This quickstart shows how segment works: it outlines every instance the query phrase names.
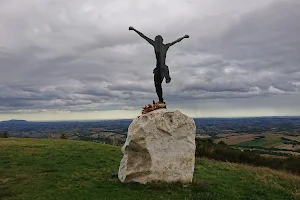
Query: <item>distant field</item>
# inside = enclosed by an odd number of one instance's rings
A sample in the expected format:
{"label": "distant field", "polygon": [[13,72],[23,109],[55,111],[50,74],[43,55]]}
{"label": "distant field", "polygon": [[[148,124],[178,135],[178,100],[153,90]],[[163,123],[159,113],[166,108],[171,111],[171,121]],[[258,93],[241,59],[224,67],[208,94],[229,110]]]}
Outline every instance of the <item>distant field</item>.
{"label": "distant field", "polygon": [[275,152],[282,153],[286,153],[294,155],[300,155],[300,153],[298,152],[291,152],[294,151],[300,150],[300,145],[287,144],[283,143],[282,137],[285,138],[295,141],[300,141],[300,136],[287,136],[282,134],[270,133],[263,133],[261,134],[220,134],[218,135],[219,139],[215,140],[216,143],[223,141],[227,144],[230,145],[234,145],[246,148],[249,147],[261,147],[269,149],[270,148],[282,149],[282,151],[273,151]]}
{"label": "distant field", "polygon": [[300,142],[300,136],[283,136],[292,140],[294,140]]}
{"label": "distant field", "polygon": [[265,137],[267,138],[256,139],[249,141],[238,143],[238,145],[243,147],[252,146],[258,146],[268,148],[273,148],[281,144],[282,144],[281,139],[281,137]]}
{"label": "distant field", "polygon": [[288,151],[290,152],[284,151],[277,151],[283,153],[288,153],[296,156],[300,156],[300,153],[298,152],[294,152]]}
{"label": "distant field", "polygon": [[[257,134],[225,134],[223,135],[228,135],[220,139],[216,139],[215,142],[224,141],[226,144],[231,145],[240,144],[238,143],[246,142],[250,141],[256,137],[260,136]],[[222,135],[221,133],[220,135]]]}
{"label": "distant field", "polygon": [[211,200],[240,200],[249,199],[280,200],[284,199],[289,200],[295,200],[300,199],[300,177],[292,174],[261,167],[254,167],[246,165],[215,161],[203,158],[196,160],[193,184],[186,184],[184,187],[180,184],[169,184],[161,183],[144,185],[132,183],[121,183],[116,179],[111,179],[111,173],[117,171],[122,155],[119,147],[88,142],[70,140],[48,139],[15,139],[11,138],[5,139],[0,139],[0,199],[7,200],[59,199],[70,200],[79,199],[123,200],[142,199],[149,200],[153,199],[192,200],[200,199]]}
{"label": "distant field", "polygon": [[217,134],[216,136],[220,138],[224,138],[238,135],[242,135],[239,133],[229,133],[225,134]]}
{"label": "distant field", "polygon": [[[297,141],[300,141],[300,136],[286,136],[282,134],[267,133],[263,133],[261,134],[219,134],[218,137],[222,137],[214,141],[217,143],[220,141],[224,141],[226,144],[231,145],[248,146],[262,146],[268,148],[276,147],[276,149],[278,145],[289,147],[291,146],[288,144],[284,144],[282,143],[280,138],[282,137]],[[262,136],[266,137],[265,138],[259,139],[254,139],[259,137]],[[300,147],[295,147],[292,149],[299,149]]]}
{"label": "distant field", "polygon": [[294,150],[300,150],[300,145],[285,144],[280,144],[275,147],[281,149]]}
{"label": "distant field", "polygon": [[[270,143],[275,143],[271,141],[273,141],[275,137],[276,138],[286,137],[287,138],[289,137],[294,140],[294,138],[300,139],[300,135],[299,137],[295,137],[285,136],[282,134],[266,133],[264,133],[260,134],[218,134],[217,136],[222,138],[215,140],[216,142],[223,141],[227,144],[230,145],[234,145],[243,143],[247,144],[244,142],[249,142],[260,136],[264,136],[268,141],[270,140],[270,142],[262,141],[262,144],[265,145],[265,144],[267,145]],[[258,142],[259,141],[255,141],[254,143]]]}

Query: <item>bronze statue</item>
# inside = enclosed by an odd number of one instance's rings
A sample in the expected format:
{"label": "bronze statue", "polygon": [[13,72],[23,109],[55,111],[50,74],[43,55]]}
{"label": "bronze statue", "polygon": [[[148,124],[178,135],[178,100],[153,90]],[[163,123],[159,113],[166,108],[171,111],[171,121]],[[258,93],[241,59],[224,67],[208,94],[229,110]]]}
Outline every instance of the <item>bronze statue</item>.
{"label": "bronze statue", "polygon": [[130,26],[129,29],[134,31],[152,45],[154,48],[155,53],[156,57],[156,67],[153,71],[154,77],[154,81],[157,95],[158,95],[159,100],[158,104],[165,104],[163,97],[162,84],[164,77],[166,81],[166,83],[170,83],[171,79],[170,74],[169,76],[169,71],[168,67],[165,62],[166,60],[166,55],[169,48],[171,46],[179,42],[185,38],[189,38],[188,34],[178,39],[173,42],[165,44],[163,44],[163,40],[162,36],[158,35],[155,37],[155,41],[149,38],[137,30]]}

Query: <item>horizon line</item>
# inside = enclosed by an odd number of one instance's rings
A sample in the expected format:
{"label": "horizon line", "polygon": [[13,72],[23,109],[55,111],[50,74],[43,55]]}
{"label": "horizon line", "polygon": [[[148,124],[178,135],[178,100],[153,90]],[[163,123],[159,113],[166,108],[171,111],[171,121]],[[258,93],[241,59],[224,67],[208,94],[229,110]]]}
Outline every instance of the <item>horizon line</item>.
{"label": "horizon line", "polygon": [[[109,121],[128,120],[133,120],[136,118],[127,118],[111,119],[107,118],[109,119],[75,119],[57,120],[34,120],[16,119],[9,119],[0,121],[0,123],[2,122],[15,121],[13,120],[17,121],[36,122],[88,122],[105,121]],[[286,117],[299,117],[300,119],[300,115],[275,115],[269,116],[265,115],[267,116],[241,116],[223,117],[190,117],[193,119],[230,119],[247,118],[267,118]]]}

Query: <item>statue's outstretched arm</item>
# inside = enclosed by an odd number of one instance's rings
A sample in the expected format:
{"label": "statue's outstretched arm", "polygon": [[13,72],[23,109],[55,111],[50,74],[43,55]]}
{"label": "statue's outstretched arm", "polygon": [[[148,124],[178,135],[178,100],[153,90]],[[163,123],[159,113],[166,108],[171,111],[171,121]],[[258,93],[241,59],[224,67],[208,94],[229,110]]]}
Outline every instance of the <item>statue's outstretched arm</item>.
{"label": "statue's outstretched arm", "polygon": [[152,45],[154,45],[154,41],[146,36],[142,33],[130,26],[129,29],[129,30],[133,30],[139,35]]}
{"label": "statue's outstretched arm", "polygon": [[171,46],[181,41],[185,38],[189,38],[188,34],[187,36],[186,34],[185,36],[178,39],[172,42],[167,44],[169,46]]}

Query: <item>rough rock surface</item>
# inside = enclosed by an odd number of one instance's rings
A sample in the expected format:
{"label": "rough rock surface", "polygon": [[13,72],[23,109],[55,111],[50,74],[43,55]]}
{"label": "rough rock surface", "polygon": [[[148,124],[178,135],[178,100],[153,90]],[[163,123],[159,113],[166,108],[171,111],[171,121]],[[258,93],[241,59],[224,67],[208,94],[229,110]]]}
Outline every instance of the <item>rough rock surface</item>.
{"label": "rough rock surface", "polygon": [[194,120],[177,110],[159,109],[146,114],[141,115],[134,120],[129,127],[126,141],[123,147],[122,146],[123,158],[120,164],[118,176],[121,182],[134,182],[145,183],[153,181],[158,181],[171,182],[176,181],[187,182],[191,182],[193,177],[195,157],[195,144],[196,126]]}

